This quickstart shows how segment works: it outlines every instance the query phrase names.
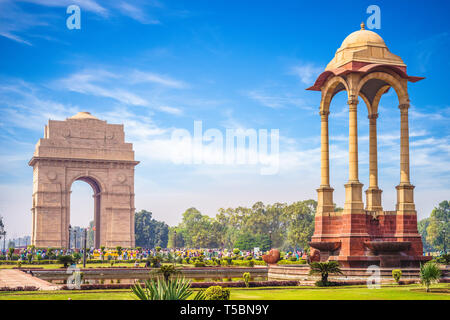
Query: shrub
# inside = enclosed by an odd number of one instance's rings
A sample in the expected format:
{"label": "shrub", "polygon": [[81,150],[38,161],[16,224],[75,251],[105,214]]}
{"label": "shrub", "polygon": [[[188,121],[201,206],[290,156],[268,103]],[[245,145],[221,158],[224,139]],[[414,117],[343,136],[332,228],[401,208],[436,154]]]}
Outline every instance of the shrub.
{"label": "shrub", "polygon": [[179,273],[179,269],[178,271],[173,265],[162,265],[157,272],[158,273],[163,275],[165,281],[168,281],[171,276]]}
{"label": "shrub", "polygon": [[212,286],[208,288],[207,288],[204,293],[205,297],[205,300],[229,300],[230,298],[230,290],[225,288],[225,289],[220,286]]}
{"label": "shrub", "polygon": [[241,251],[237,248],[236,248],[234,249],[233,250],[233,254],[238,255],[240,252]]}
{"label": "shrub", "polygon": [[198,261],[196,262],[195,262],[194,266],[197,267],[205,267],[206,265],[204,262]]}
{"label": "shrub", "polygon": [[159,268],[161,265],[161,258],[158,256],[149,256],[147,259],[147,260],[152,268]]}
{"label": "shrub", "polygon": [[161,251],[161,247],[160,246],[156,246],[155,249],[158,253],[159,252]]}
{"label": "shrub", "polygon": [[65,266],[64,267],[64,268],[68,268],[68,266],[74,263],[76,263],[75,262],[74,258],[70,255],[59,255],[57,261]]}
{"label": "shrub", "polygon": [[392,271],[392,275],[396,283],[399,284],[401,276],[402,276],[402,271],[399,269],[395,269],[393,270]]}
{"label": "shrub", "polygon": [[293,256],[289,258],[289,261],[297,261],[297,258],[294,256]]}
{"label": "shrub", "polygon": [[244,274],[243,272],[243,279],[245,283],[246,287],[249,287],[249,283],[251,276],[249,272],[245,272]]}
{"label": "shrub", "polygon": [[74,252],[72,255],[75,261],[78,261],[82,258],[81,253],[78,252]]}
{"label": "shrub", "polygon": [[255,263],[253,260],[248,260],[247,263],[249,267],[254,267]]}
{"label": "shrub", "polygon": [[337,286],[340,285],[339,283],[327,281],[325,282],[321,280],[317,281],[315,283],[316,286],[321,287]]}
{"label": "shrub", "polygon": [[448,265],[450,264],[450,254],[444,254],[440,256],[435,258],[434,260],[435,262],[443,264]]}

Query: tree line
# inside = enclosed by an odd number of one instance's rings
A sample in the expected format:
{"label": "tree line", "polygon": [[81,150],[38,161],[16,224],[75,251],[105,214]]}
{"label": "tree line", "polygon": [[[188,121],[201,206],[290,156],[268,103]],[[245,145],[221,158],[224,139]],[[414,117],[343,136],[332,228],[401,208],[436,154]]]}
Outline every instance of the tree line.
{"label": "tree line", "polygon": [[418,230],[422,237],[423,246],[425,251],[443,251],[449,249],[450,217],[450,201],[442,201],[439,205],[432,210],[430,217],[423,219],[418,222]]}
{"label": "tree line", "polygon": [[163,222],[159,222],[152,218],[152,214],[144,210],[136,213],[136,246],[153,247],[151,243],[162,247],[217,248],[238,248],[242,250],[250,250],[257,246],[262,250],[267,250],[270,246],[285,249],[306,249],[314,230],[314,219],[317,203],[313,199],[290,204],[282,203],[277,203],[270,205],[265,205],[261,202],[257,202],[251,208],[243,207],[220,209],[214,218],[203,214],[195,208],[189,208],[183,213],[181,222],[176,226],[170,227]]}
{"label": "tree line", "polygon": [[[136,213],[135,220],[136,246],[151,248],[159,246],[165,248],[181,247],[194,248],[238,248],[242,250],[251,250],[255,247],[266,250],[273,246],[283,250],[306,249],[314,231],[314,220],[317,204],[314,200],[297,201],[291,204],[279,203],[265,205],[261,202],[256,202],[252,207],[221,208],[214,218],[204,214],[195,208],[189,208],[183,213],[181,222],[177,226],[169,227],[165,222],[154,220],[150,211],[142,210]],[[449,247],[450,217],[450,201],[444,201],[432,210],[430,217],[418,221],[418,230],[421,235],[425,251],[443,251]],[[335,207],[335,211],[342,211],[342,208]]]}

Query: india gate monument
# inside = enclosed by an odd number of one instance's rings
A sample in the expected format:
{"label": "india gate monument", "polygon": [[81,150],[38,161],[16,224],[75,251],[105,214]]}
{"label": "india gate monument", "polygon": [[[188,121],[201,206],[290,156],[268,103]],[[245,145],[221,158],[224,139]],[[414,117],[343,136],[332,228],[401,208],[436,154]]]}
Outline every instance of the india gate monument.
{"label": "india gate monument", "polygon": [[105,121],[99,120],[88,112],[81,112],[63,121],[50,120],[45,127],[44,136],[37,142],[34,154],[29,163],[33,168],[32,221],[32,244],[38,247],[46,247],[67,248],[69,241],[70,203],[71,187],[74,181],[81,180],[87,182],[92,188],[94,192],[94,223],[95,227],[94,244],[97,249],[101,245],[108,247],[120,246],[127,247],[134,247],[135,243],[134,220],[135,206],[134,191],[134,168],[139,162],[135,161],[132,144],[125,142],[124,128],[122,124],[109,124]]}
{"label": "india gate monument", "polygon": [[[407,75],[405,63],[400,57],[390,52],[383,39],[377,33],[367,30],[361,23],[361,30],[352,33],[346,38],[325,70],[308,90],[321,91],[320,113],[321,121],[321,183],[318,189],[318,205],[315,220],[315,229],[311,244],[311,259],[323,261],[336,260],[344,267],[366,267],[370,265],[378,265],[382,267],[418,267],[419,263],[432,258],[423,256],[421,237],[417,228],[417,215],[414,202],[414,187],[411,183],[410,178],[408,111],[410,104],[408,93],[408,82],[416,82],[424,78]],[[377,129],[378,107],[381,97],[392,88],[395,92],[399,103],[398,107],[400,122],[400,161],[399,182],[396,187],[397,201],[395,211],[383,211],[382,190],[378,187],[377,146]],[[334,212],[333,189],[330,183],[328,119],[332,98],[341,91],[346,91],[348,99],[349,125],[349,163],[348,180],[345,186],[345,203],[343,212]],[[357,111],[362,107],[359,103],[360,97],[368,111],[369,133],[369,185],[365,191],[365,205],[363,201],[363,185],[359,182],[358,169],[358,150]]]}

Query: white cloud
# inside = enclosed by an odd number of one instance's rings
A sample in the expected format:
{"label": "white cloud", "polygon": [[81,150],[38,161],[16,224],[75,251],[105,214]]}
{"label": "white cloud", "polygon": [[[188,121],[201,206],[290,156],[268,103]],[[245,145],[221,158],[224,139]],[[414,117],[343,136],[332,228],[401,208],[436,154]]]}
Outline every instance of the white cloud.
{"label": "white cloud", "polygon": [[300,81],[305,84],[311,86],[315,83],[314,82],[318,76],[323,70],[323,68],[319,67],[316,66],[310,63],[306,63],[308,64],[302,64],[292,67],[291,72],[293,74],[300,78]]}
{"label": "white cloud", "polygon": [[130,4],[126,2],[120,2],[117,6],[117,7],[122,14],[131,18],[143,24],[160,24],[160,20],[154,19],[149,18],[144,9]]}
{"label": "white cloud", "polygon": [[307,105],[304,99],[293,96],[290,94],[269,94],[259,90],[253,90],[245,92],[248,97],[258,102],[262,105],[271,108],[275,109],[282,108],[289,106],[294,106],[299,107],[305,109],[311,110],[312,108]]}
{"label": "white cloud", "polygon": [[165,106],[160,106],[158,109],[164,112],[175,115],[179,115],[183,114],[183,111],[181,109],[173,107]]}
{"label": "white cloud", "polygon": [[167,87],[178,88],[185,88],[187,85],[182,81],[176,80],[171,78],[167,76],[161,75],[155,73],[138,71],[135,71],[131,73],[129,78],[132,83],[141,83],[150,82],[159,84]]}

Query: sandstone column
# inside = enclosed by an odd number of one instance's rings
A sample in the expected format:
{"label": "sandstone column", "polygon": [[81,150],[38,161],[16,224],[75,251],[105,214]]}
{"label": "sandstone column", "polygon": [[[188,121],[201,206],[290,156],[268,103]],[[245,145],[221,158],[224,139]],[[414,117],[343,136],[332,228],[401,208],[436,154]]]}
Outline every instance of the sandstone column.
{"label": "sandstone column", "polygon": [[409,104],[400,104],[399,107],[401,115],[400,156],[400,184],[396,186],[397,192],[397,200],[396,209],[397,213],[396,222],[396,231],[395,235],[399,241],[412,241],[410,253],[416,252],[421,250],[421,244],[420,237],[417,230],[417,214],[415,208],[413,193],[414,186],[410,184],[409,163],[409,139],[408,114]]}
{"label": "sandstone column", "polygon": [[382,211],[381,200],[381,195],[382,191],[378,188],[378,177],[377,154],[377,122],[378,114],[372,114],[368,116],[369,120],[369,181],[369,187],[366,191],[366,210],[371,211]]}
{"label": "sandstone column", "polygon": [[409,104],[400,104],[399,107],[401,114],[401,119],[400,164],[400,184],[396,187],[397,191],[397,205],[396,207],[398,214],[415,214],[415,208],[413,196],[413,192],[414,186],[410,185],[409,164],[409,137],[408,118],[408,114]]}
{"label": "sandstone column", "polygon": [[409,104],[402,104],[399,106],[401,114],[401,142],[400,165],[401,172],[400,177],[400,185],[408,184],[410,183],[409,166],[409,133],[408,116],[408,112]]}
{"label": "sandstone column", "polygon": [[363,248],[361,242],[357,238],[367,236],[366,225],[366,218],[364,210],[364,205],[362,201],[362,185],[358,179],[358,147],[357,124],[357,107],[358,101],[356,97],[353,97],[348,100],[349,110],[349,180],[345,187],[346,188],[344,209],[342,217],[342,226],[341,233],[342,245],[340,255],[354,255],[356,251],[360,252]]}
{"label": "sandstone column", "polygon": [[321,187],[330,187],[329,174],[329,142],[328,123],[328,119],[329,111],[320,111],[321,119]]}
{"label": "sandstone column", "polygon": [[334,189],[330,187],[329,172],[329,144],[328,123],[328,119],[329,111],[320,111],[321,119],[321,184],[319,189],[317,189],[318,195],[318,202],[317,215],[321,215],[321,214],[334,211],[333,198],[333,191]]}
{"label": "sandstone column", "polygon": [[358,182],[358,152],[357,119],[357,108],[358,100],[348,100],[349,108],[349,182]]}

